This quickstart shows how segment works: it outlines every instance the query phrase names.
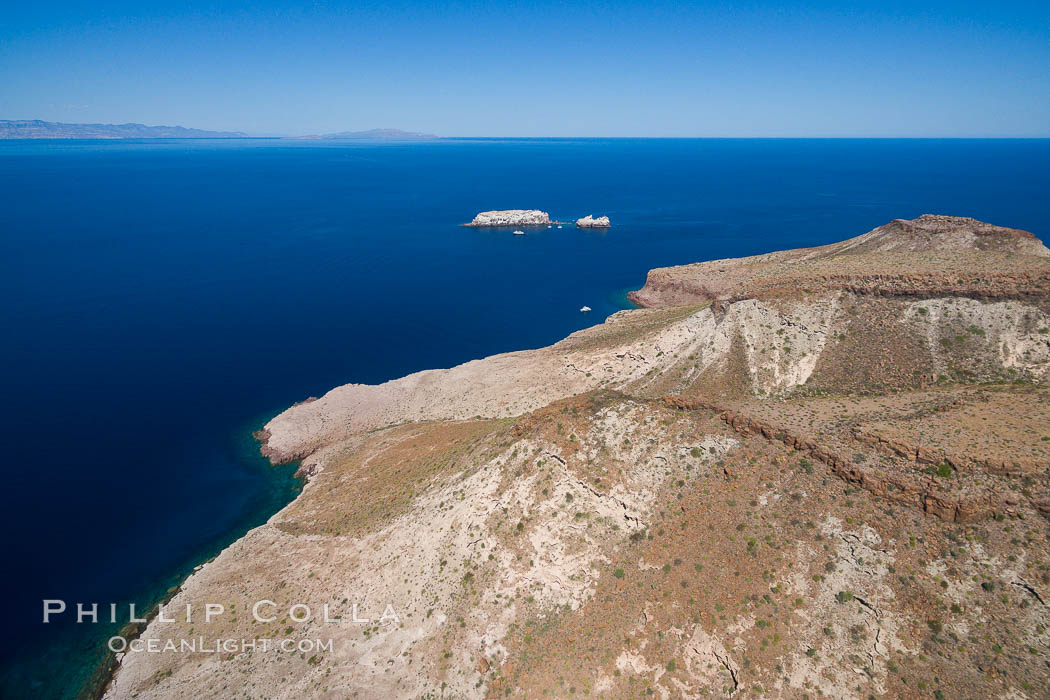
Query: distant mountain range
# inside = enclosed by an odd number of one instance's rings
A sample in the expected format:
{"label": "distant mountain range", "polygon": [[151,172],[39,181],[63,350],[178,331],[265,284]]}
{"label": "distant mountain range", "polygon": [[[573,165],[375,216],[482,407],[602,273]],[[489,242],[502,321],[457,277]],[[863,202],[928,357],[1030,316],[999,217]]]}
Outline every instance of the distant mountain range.
{"label": "distant mountain range", "polygon": [[185,128],[180,126],[149,126],[137,123],[115,124],[79,124],[50,122],[38,120],[0,120],[0,138],[11,139],[118,139],[141,138],[244,138],[245,134],[238,132],[224,132]]}
{"label": "distant mountain range", "polygon": [[408,132],[397,129],[373,129],[365,131],[352,131],[333,133],[329,134],[294,137],[300,139],[345,139],[368,140],[407,141],[430,140],[440,138],[436,135],[413,132]]}
{"label": "distant mountain range", "polygon": [[[247,133],[212,131],[173,126],[150,126],[137,123],[115,124],[82,124],[51,122],[39,120],[0,120],[0,139],[97,139],[202,138],[248,138]],[[437,139],[435,135],[403,131],[396,129],[374,129],[366,131],[354,131],[286,138],[303,139],[344,139],[386,141],[414,141]]]}

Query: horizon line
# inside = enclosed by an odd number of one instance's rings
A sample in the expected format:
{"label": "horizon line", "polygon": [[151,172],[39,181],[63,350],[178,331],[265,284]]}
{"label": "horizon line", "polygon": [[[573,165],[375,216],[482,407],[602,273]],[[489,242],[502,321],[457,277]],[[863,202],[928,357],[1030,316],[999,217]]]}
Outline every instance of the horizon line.
{"label": "horizon line", "polygon": [[[977,135],[955,136],[921,135],[836,135],[832,136],[812,135],[779,135],[697,136],[573,135],[536,136],[516,135],[480,136],[476,135],[432,136],[425,138],[310,138],[297,135],[257,135],[245,134],[233,136],[143,136],[119,137],[0,137],[0,142],[7,141],[131,141],[194,140],[229,141],[240,140],[285,140],[312,143],[338,141],[348,141],[397,144],[460,140],[708,140],[1050,140],[1050,135]],[[203,132],[211,129],[195,129]]]}
{"label": "horizon line", "polygon": [[[7,136],[0,140],[110,140],[195,139],[346,140],[399,142],[443,140],[511,140],[572,139],[697,140],[701,139],[720,140],[744,139],[753,140],[843,140],[854,139],[877,140],[1035,140],[1050,139],[1050,132],[1042,134],[985,134],[978,133],[957,135],[905,134],[809,134],[667,135],[579,135],[567,134],[545,135],[521,135],[503,134],[487,135],[465,134],[443,136],[424,131],[415,131],[392,127],[378,127],[331,132],[317,131],[296,134],[285,132],[253,133],[235,129],[188,127],[177,124],[148,124],[141,122],[65,122],[40,119],[0,119],[0,124],[35,123],[61,127],[142,127],[146,129],[169,129],[202,132],[200,136],[165,135],[115,136],[85,136],[75,135],[50,137],[44,134],[29,137]],[[345,139],[340,139],[340,134],[349,134]]]}

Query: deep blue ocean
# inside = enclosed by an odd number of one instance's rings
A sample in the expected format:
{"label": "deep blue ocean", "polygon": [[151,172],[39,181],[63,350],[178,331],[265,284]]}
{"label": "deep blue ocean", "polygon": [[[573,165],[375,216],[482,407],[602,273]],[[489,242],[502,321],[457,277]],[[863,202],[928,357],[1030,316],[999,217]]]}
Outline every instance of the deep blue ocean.
{"label": "deep blue ocean", "polygon": [[[346,382],[380,382],[425,368],[444,367],[503,351],[547,345],[626,306],[625,291],[640,287],[652,267],[827,243],[862,233],[891,219],[938,213],[970,216],[1050,237],[1050,140],[561,140],[449,140],[412,144],[251,140],[104,142],[0,142],[0,379],[3,387],[4,485],[0,497],[3,561],[2,696],[71,696],[90,673],[110,627],[41,623],[42,599],[82,602],[150,601],[248,528],[264,521],[298,492],[292,467],[270,468],[258,455],[250,433],[289,404]],[[509,231],[462,228],[478,210],[539,207],[560,220],[607,213],[614,224],[608,231],[551,228],[513,237]]]}

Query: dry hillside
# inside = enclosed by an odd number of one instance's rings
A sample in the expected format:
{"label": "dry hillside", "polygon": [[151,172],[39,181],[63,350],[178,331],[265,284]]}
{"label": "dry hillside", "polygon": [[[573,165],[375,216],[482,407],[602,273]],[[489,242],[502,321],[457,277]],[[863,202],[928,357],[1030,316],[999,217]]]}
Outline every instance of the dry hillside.
{"label": "dry hillside", "polygon": [[[831,246],[656,270],[633,298],[645,308],[619,313],[546,349],[505,354],[376,386],[348,385],[286,410],[260,431],[264,451],[275,462],[298,460],[309,481],[298,499],[189,577],[170,606],[224,604],[219,619],[150,623],[144,639],[225,638],[332,639],[332,649],[318,652],[130,653],[121,657],[107,697],[458,698],[503,697],[1046,698],[1050,685],[1050,252],[1030,233],[953,217],[923,215]],[[250,609],[260,599],[276,602],[277,619],[258,623]],[[311,606],[312,619],[296,623],[286,613],[295,603]],[[318,619],[325,603],[340,623]],[[389,604],[398,618],[379,619]]]}

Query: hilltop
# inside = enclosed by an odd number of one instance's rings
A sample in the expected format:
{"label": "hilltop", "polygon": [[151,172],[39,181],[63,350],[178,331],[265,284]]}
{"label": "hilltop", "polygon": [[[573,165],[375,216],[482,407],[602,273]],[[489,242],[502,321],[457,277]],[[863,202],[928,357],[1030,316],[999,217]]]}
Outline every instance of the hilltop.
{"label": "hilltop", "polygon": [[[956,217],[923,216],[827,246],[654,270],[633,298],[648,308],[623,311],[548,348],[502,354],[447,369],[421,372],[377,386],[349,384],[287,409],[258,434],[273,463],[297,460],[308,483],[298,499],[186,580],[173,606],[222,601],[233,611],[205,630],[210,637],[333,638],[334,649],[316,654],[131,654],[122,658],[110,697],[192,697],[213,691],[269,697],[639,697],[816,697],[1046,697],[1050,692],[1050,527],[1050,295],[1050,253],[1032,234]],[[298,602],[319,611],[325,602],[347,620],[355,603],[371,623],[291,622],[283,612]],[[145,638],[179,638],[205,633],[199,624],[153,622]],[[247,612],[256,600],[275,600],[283,617],[260,624]],[[378,619],[389,603],[399,619]]]}
{"label": "hilltop", "polygon": [[963,217],[924,215],[914,220],[896,220],[855,238],[820,247],[776,252],[743,258],[705,262],[650,271],[644,288],[629,294],[630,299],[640,306],[658,306],[760,296],[803,289],[814,291],[844,290],[848,291],[921,296],[953,293],[989,296],[1015,296],[1023,292],[1045,296],[1050,290],[1050,282],[1039,259],[1050,255],[1050,251],[1030,232],[996,226]]}

